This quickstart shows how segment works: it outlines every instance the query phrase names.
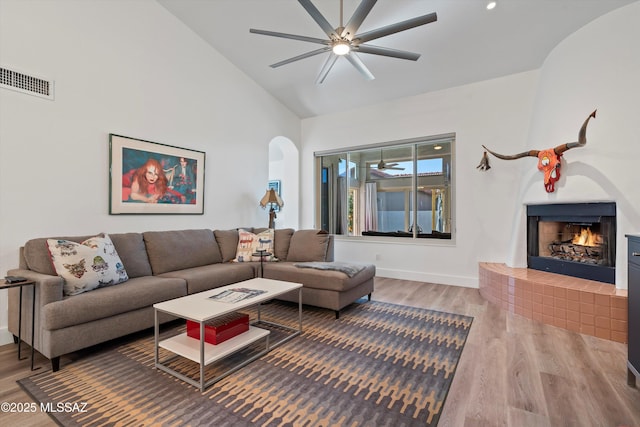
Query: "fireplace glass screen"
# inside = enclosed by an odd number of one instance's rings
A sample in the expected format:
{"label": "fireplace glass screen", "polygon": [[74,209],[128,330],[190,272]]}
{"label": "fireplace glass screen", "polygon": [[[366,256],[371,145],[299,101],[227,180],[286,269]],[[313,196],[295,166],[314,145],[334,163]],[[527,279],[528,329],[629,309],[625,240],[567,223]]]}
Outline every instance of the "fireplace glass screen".
{"label": "fireplace glass screen", "polygon": [[528,263],[530,268],[609,283],[615,283],[615,203],[580,203],[572,204],[528,205]]}
{"label": "fireplace glass screen", "polygon": [[578,224],[570,222],[550,221],[542,221],[538,223],[539,231],[539,256],[548,257],[561,260],[597,265],[610,265],[611,260],[607,259],[607,249],[605,240],[600,230],[601,227],[599,223],[586,224],[582,223]]}

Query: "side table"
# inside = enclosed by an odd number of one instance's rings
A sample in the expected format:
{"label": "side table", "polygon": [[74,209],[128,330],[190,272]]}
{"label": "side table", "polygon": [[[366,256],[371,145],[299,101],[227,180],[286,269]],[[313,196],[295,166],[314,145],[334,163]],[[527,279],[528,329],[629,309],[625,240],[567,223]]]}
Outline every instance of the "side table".
{"label": "side table", "polygon": [[32,300],[31,344],[31,370],[34,371],[34,355],[35,315],[35,281],[29,280],[13,283],[8,283],[3,278],[0,282],[0,290],[19,287],[19,308],[18,331],[18,360],[24,360],[21,356],[21,349],[22,337],[21,332],[22,316],[23,286],[33,286],[34,294]]}
{"label": "side table", "polygon": [[263,278],[263,263],[264,257],[273,255],[272,254],[266,250],[258,249],[260,250],[255,250],[257,251],[251,255],[255,257],[260,257],[260,277]]}

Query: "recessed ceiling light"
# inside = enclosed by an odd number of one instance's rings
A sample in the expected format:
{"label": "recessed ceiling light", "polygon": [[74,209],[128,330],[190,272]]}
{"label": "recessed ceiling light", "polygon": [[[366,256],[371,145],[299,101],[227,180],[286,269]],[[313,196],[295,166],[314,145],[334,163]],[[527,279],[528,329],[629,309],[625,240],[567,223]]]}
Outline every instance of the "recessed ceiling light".
{"label": "recessed ceiling light", "polygon": [[495,8],[497,4],[495,1],[492,1],[488,3],[486,7],[489,10],[491,10]]}

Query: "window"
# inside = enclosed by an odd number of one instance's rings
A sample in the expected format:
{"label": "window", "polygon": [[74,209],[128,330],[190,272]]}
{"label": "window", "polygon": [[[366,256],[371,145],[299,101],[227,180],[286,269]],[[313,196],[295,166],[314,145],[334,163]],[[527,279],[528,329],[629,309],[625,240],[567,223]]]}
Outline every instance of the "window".
{"label": "window", "polygon": [[334,234],[353,236],[386,236],[416,238],[432,238],[451,239],[452,211],[451,207],[453,135],[446,135],[377,145],[315,154],[318,168],[318,221],[320,227]]}

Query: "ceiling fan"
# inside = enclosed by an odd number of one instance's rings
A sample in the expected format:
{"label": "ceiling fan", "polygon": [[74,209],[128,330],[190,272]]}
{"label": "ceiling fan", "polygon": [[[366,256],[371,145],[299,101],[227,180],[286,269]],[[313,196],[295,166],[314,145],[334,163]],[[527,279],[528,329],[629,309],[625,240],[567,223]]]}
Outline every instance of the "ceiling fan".
{"label": "ceiling fan", "polygon": [[343,22],[343,0],[340,1],[340,25],[334,29],[310,0],[297,0],[300,3],[327,35],[328,39],[323,39],[264,30],[250,29],[251,33],[291,39],[324,45],[323,47],[270,65],[270,67],[275,68],[303,59],[324,53],[330,52],[316,80],[317,85],[323,83],[329,72],[339,57],[343,56],[368,80],[373,80],[374,76],[355,53],[364,53],[397,58],[416,61],[420,56],[420,54],[394,49],[365,44],[370,41],[436,21],[437,17],[436,13],[431,13],[362,33],[357,33],[360,26],[378,0],[363,0],[359,5],[345,26]]}
{"label": "ceiling fan", "polygon": [[405,168],[396,166],[400,163],[387,163],[383,160],[382,151],[381,149],[380,163],[379,161],[377,165],[378,166],[373,166],[371,167],[376,168],[381,171],[384,170],[404,170]]}

